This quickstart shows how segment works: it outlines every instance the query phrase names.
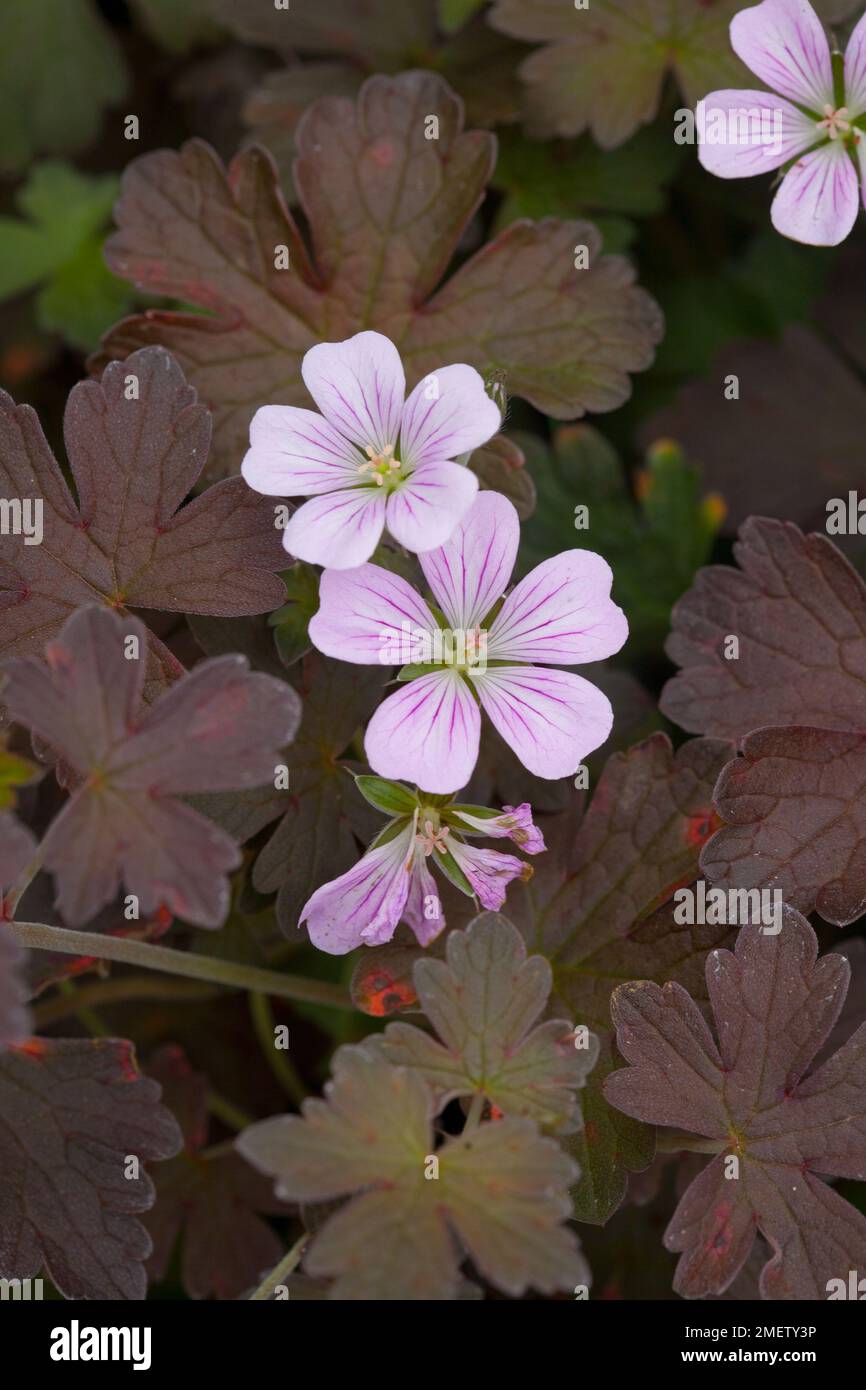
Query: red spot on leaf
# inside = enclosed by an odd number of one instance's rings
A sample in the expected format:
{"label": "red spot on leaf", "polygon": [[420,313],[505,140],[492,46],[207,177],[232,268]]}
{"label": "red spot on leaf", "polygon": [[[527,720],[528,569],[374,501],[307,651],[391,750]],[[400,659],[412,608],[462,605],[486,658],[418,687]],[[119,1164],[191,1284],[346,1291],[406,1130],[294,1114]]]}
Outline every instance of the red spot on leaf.
{"label": "red spot on leaf", "polygon": [[40,1061],[44,1059],[49,1050],[46,1044],[41,1040],[34,1037],[14,1046],[10,1046],[9,1050],[18,1054],[29,1056],[32,1060]]}
{"label": "red spot on leaf", "polygon": [[355,990],[358,1006],[371,1016],[382,1017],[411,1006],[417,1002],[417,993],[409,979],[396,977],[380,967],[370,970],[369,976],[361,976],[356,982]]}
{"label": "red spot on leaf", "polygon": [[685,837],[686,843],[695,847],[700,847],[722,826],[722,821],[714,809],[710,807],[693,813],[686,818],[685,825]]}

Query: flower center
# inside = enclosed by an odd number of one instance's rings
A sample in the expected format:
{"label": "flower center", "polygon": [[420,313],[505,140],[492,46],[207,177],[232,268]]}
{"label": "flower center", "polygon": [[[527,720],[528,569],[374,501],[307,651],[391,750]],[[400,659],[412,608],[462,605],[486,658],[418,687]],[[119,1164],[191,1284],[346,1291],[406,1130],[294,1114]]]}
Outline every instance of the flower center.
{"label": "flower center", "polygon": [[395,444],[390,443],[378,452],[373,444],[369,444],[364,448],[368,460],[358,466],[358,474],[370,474],[370,481],[381,487],[388,481],[394,480],[394,474],[400,472],[402,466],[400,461],[394,457]]}
{"label": "flower center", "polygon": [[446,629],[441,632],[441,663],[461,671],[475,667],[486,668],[487,654],[487,632],[479,626],[472,629]]}
{"label": "flower center", "polygon": [[428,857],[436,850],[443,855],[447,850],[446,840],[449,833],[449,826],[443,826],[436,829],[431,820],[427,819],[424,823],[424,831],[416,835],[416,842],[423,848],[425,856]]}
{"label": "flower center", "polygon": [[819,131],[825,131],[830,140],[834,140],[840,136],[847,136],[851,130],[851,123],[848,118],[850,114],[846,105],[834,110],[832,104],[828,103],[823,106],[824,118],[816,124]]}

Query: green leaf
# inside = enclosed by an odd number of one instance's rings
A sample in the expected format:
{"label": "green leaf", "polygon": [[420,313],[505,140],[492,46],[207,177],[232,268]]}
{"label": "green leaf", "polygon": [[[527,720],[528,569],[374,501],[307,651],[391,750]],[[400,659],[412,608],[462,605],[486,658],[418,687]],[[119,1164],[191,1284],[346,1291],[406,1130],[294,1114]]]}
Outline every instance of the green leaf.
{"label": "green leaf", "polygon": [[556,1132],[571,1133],[582,1127],[576,1090],[582,1086],[598,1055],[598,1040],[589,1033],[584,1048],[576,1048],[574,1027],[560,1018],[537,1024],[552,989],[552,972],[548,962],[539,954],[528,958],[521,936],[507,919],[495,913],[483,913],[463,932],[452,932],[447,941],[446,961],[420,959],[413,972],[419,1001],[438,1037],[401,1022],[389,1024],[379,1045],[390,1063],[419,1070],[433,1090],[439,1109],[454,1097],[481,1095],[506,1116],[525,1116]]}
{"label": "green leaf", "polygon": [[269,625],[274,628],[274,636],[278,653],[284,665],[289,666],[299,660],[312,648],[308,633],[309,622],[317,610],[319,602],[319,575],[314,566],[299,561],[281,576],[286,586],[287,602],[268,617]]}
{"label": "green leaf", "polygon": [[100,17],[98,6],[90,0],[5,0],[3,11],[3,42],[0,51],[0,171],[8,174],[23,169],[35,153],[45,150],[61,152],[78,150],[90,142],[97,133],[104,108],[120,101],[127,89],[127,74],[122,52]]}
{"label": "green leaf", "polygon": [[117,316],[127,311],[133,299],[128,287],[108,271],[102,256],[102,239],[120,183],[112,176],[88,177],[60,161],[46,161],[36,166],[16,199],[25,219],[0,218],[0,299],[41,286],[36,306],[38,322],[46,331],[59,333],[72,345],[88,350]]}
{"label": "green leaf", "polygon": [[615,151],[601,151],[587,135],[576,141],[539,142],[528,139],[516,130],[504,130],[499,137],[499,156],[492,183],[507,195],[497,215],[497,226],[503,227],[522,217],[589,216],[610,212],[635,216],[651,216],[664,208],[665,189],[682,161],[683,147],[675,145],[668,133],[655,128],[641,131]]}
{"label": "green leaf", "polygon": [[[548,1294],[588,1279],[573,1235],[561,1222],[568,1209],[565,1189],[577,1170],[554,1139],[541,1137],[530,1120],[515,1118],[481,1125],[435,1149],[432,1096],[419,1072],[393,1067],[367,1047],[346,1047],[337,1051],[327,1100],[306,1100],[302,1115],[271,1118],[249,1127],[236,1142],[240,1152],[256,1167],[275,1176],[277,1196],[293,1201],[321,1202],[350,1197],[316,1232],[304,1258],[305,1273],[335,1279],[328,1297],[339,1300],[454,1300],[458,1295],[461,1252],[465,1250],[480,1274],[504,1293],[520,1298],[530,1286]],[[430,1181],[431,1158],[437,1160],[438,1176]]]}
{"label": "green leaf", "polygon": [[41,772],[37,766],[26,759],[8,751],[5,739],[0,738],[0,811],[9,809],[16,804],[16,790],[39,779]]}
{"label": "green leaf", "polygon": [[[659,444],[649,451],[646,468],[636,479],[637,500],[630,493],[622,463],[611,445],[594,428],[583,425],[563,428],[555,436],[551,453],[536,440],[522,439],[538,489],[537,510],[522,529],[522,569],[527,570],[555,552],[582,545],[603,555],[614,571],[613,595],[629,619],[631,649],[654,649],[661,645],[668,628],[671,606],[689,586],[697,570],[707,561],[724,509],[718,498],[701,496],[698,472],[672,444]],[[588,508],[588,525],[578,530],[576,521],[585,519],[574,510],[581,506]]]}
{"label": "green leaf", "polygon": [[355,783],[364,798],[373,806],[391,816],[411,816],[417,808],[419,803],[416,795],[401,784],[371,775],[355,775]]}
{"label": "green leaf", "polygon": [[170,52],[180,54],[185,53],[195,46],[212,42],[220,36],[220,30],[212,15],[212,0],[130,0],[143,26],[157,43]]}
{"label": "green leaf", "polygon": [[619,145],[657,115],[667,73],[673,72],[685,106],[692,108],[711,89],[748,87],[753,79],[731,48],[728,30],[733,15],[744,7],[741,0],[595,0],[583,11],[562,0],[498,0],[491,13],[490,23],[502,32],[523,40],[544,42],[545,46],[528,57],[520,72],[527,84],[528,116],[531,128],[539,134],[572,137],[590,129],[596,142],[607,150]]}

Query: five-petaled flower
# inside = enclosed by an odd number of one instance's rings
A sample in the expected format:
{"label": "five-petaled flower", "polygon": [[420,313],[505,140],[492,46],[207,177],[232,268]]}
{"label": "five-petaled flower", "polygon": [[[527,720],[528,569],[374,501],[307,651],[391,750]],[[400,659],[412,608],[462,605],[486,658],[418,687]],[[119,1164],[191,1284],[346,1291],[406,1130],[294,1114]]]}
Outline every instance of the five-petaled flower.
{"label": "five-petaled flower", "polygon": [[[533,868],[515,856],[465,843],[468,836],[510,837],[531,855],[546,849],[542,834],[533,823],[529,803],[497,813],[488,808],[450,804],[392,784],[390,789],[406,797],[405,811],[392,819],[354,868],[316,890],[300,912],[300,924],[306,923],[313,944],[330,954],[341,955],[365,944],[375,946],[389,941],[402,920],[411,928],[421,945],[426,946],[445,928],[445,916],[431,869],[433,865],[465,894],[475,896],[483,909],[496,910],[503,905],[508,884],[518,878],[529,879]],[[372,779],[358,778],[359,784]]]}
{"label": "five-petaled flower", "polygon": [[302,377],[321,414],[294,406],[267,405],[259,409],[251,422],[249,450],[242,463],[242,474],[252,489],[270,496],[311,498],[292,515],[284,532],[284,547],[299,559],[336,569],[352,569],[370,558],[386,526],[392,536],[411,552],[430,551],[445,542],[470,506],[478,490],[477,477],[457,460],[488,441],[498,430],[502,419],[477,370],[465,364],[451,365],[432,372],[404,400],[406,381],[399,354],[390,339],[368,330],[344,342],[319,344],[305,353]]}
{"label": "five-petaled flower", "polygon": [[[866,14],[855,27],[844,55],[832,55],[825,30],[808,0],[766,0],[737,14],[730,24],[731,43],[739,58],[773,91],[727,90],[711,92],[702,102],[706,112],[728,116],[729,139],[703,138],[698,159],[709,172],[724,178],[746,177],[782,168],[785,172],[772,206],[772,224],[786,237],[811,245],[836,245],[846,238],[856,221],[861,187],[866,203]],[[752,126],[752,138],[745,138],[741,126],[747,116]],[[771,124],[776,134],[771,141],[765,137]]]}
{"label": "five-petaled flower", "polygon": [[[448,793],[467,785],[479,752],[480,705],[524,765],[537,776],[552,779],[574,774],[585,756],[605,742],[612,726],[612,709],[604,693],[573,672],[547,669],[596,661],[616,653],[627,639],[626,617],[610,598],[612,574],[603,557],[584,549],[571,550],[548,559],[526,576],[500,604],[516,561],[520,526],[514,506],[502,495],[490,491],[480,493],[446,545],[419,557],[435,603],[451,629],[469,632],[479,627],[486,636],[484,668],[460,660],[452,648],[445,660],[419,673],[410,668],[409,681],[382,703],[367,726],[365,749],[369,763],[380,776],[412,780],[434,793]],[[309,624],[311,642],[324,654],[359,664],[377,664],[383,641],[397,641],[407,622],[433,644],[439,619],[406,580],[375,565],[366,564],[350,571],[325,570],[320,584],[320,608]]]}

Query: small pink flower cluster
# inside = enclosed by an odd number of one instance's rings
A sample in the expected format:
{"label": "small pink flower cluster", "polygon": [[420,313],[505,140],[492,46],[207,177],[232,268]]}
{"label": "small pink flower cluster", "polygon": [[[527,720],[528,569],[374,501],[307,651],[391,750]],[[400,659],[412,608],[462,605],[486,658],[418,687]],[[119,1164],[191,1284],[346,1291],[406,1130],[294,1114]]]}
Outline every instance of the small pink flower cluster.
{"label": "small pink flower cluster", "polygon": [[[270,496],[311,498],[294,512],[283,538],[292,555],[323,566],[319,608],[308,628],[313,644],[326,655],[351,663],[379,665],[383,642],[399,642],[408,625],[435,649],[439,628],[476,633],[484,639],[485,661],[481,665],[450,646],[442,661],[416,673],[410,667],[397,691],[386,698],[369,723],[364,746],[369,764],[380,777],[408,780],[435,797],[456,792],[469,781],[478,758],[482,709],[528,770],[545,779],[573,775],[585,757],[607,740],[614,716],[604,693],[564,667],[601,660],[620,650],[627,637],[626,617],[610,598],[612,571],[599,555],[577,548],[546,560],[507,593],[519,544],[519,521],[514,506],[498,492],[482,492],[464,460],[496,432],[502,420],[477,371],[464,364],[432,372],[405,398],[405,377],[397,348],[378,332],[364,332],[343,343],[317,345],[304,357],[303,378],[321,414],[293,406],[267,406],[256,412],[242,472],[250,486]],[[440,839],[426,855],[418,847],[425,827],[423,791],[413,821],[372,849],[352,871],[313,894],[302,915],[319,945],[333,952],[387,940],[403,917],[423,942],[435,933],[418,913],[417,900],[430,896],[425,858],[439,859]],[[524,868],[521,861],[472,848],[449,838],[452,856],[481,903],[501,905],[499,886]],[[417,555],[432,598],[427,601],[402,577],[368,561],[386,528],[394,539]]]}

